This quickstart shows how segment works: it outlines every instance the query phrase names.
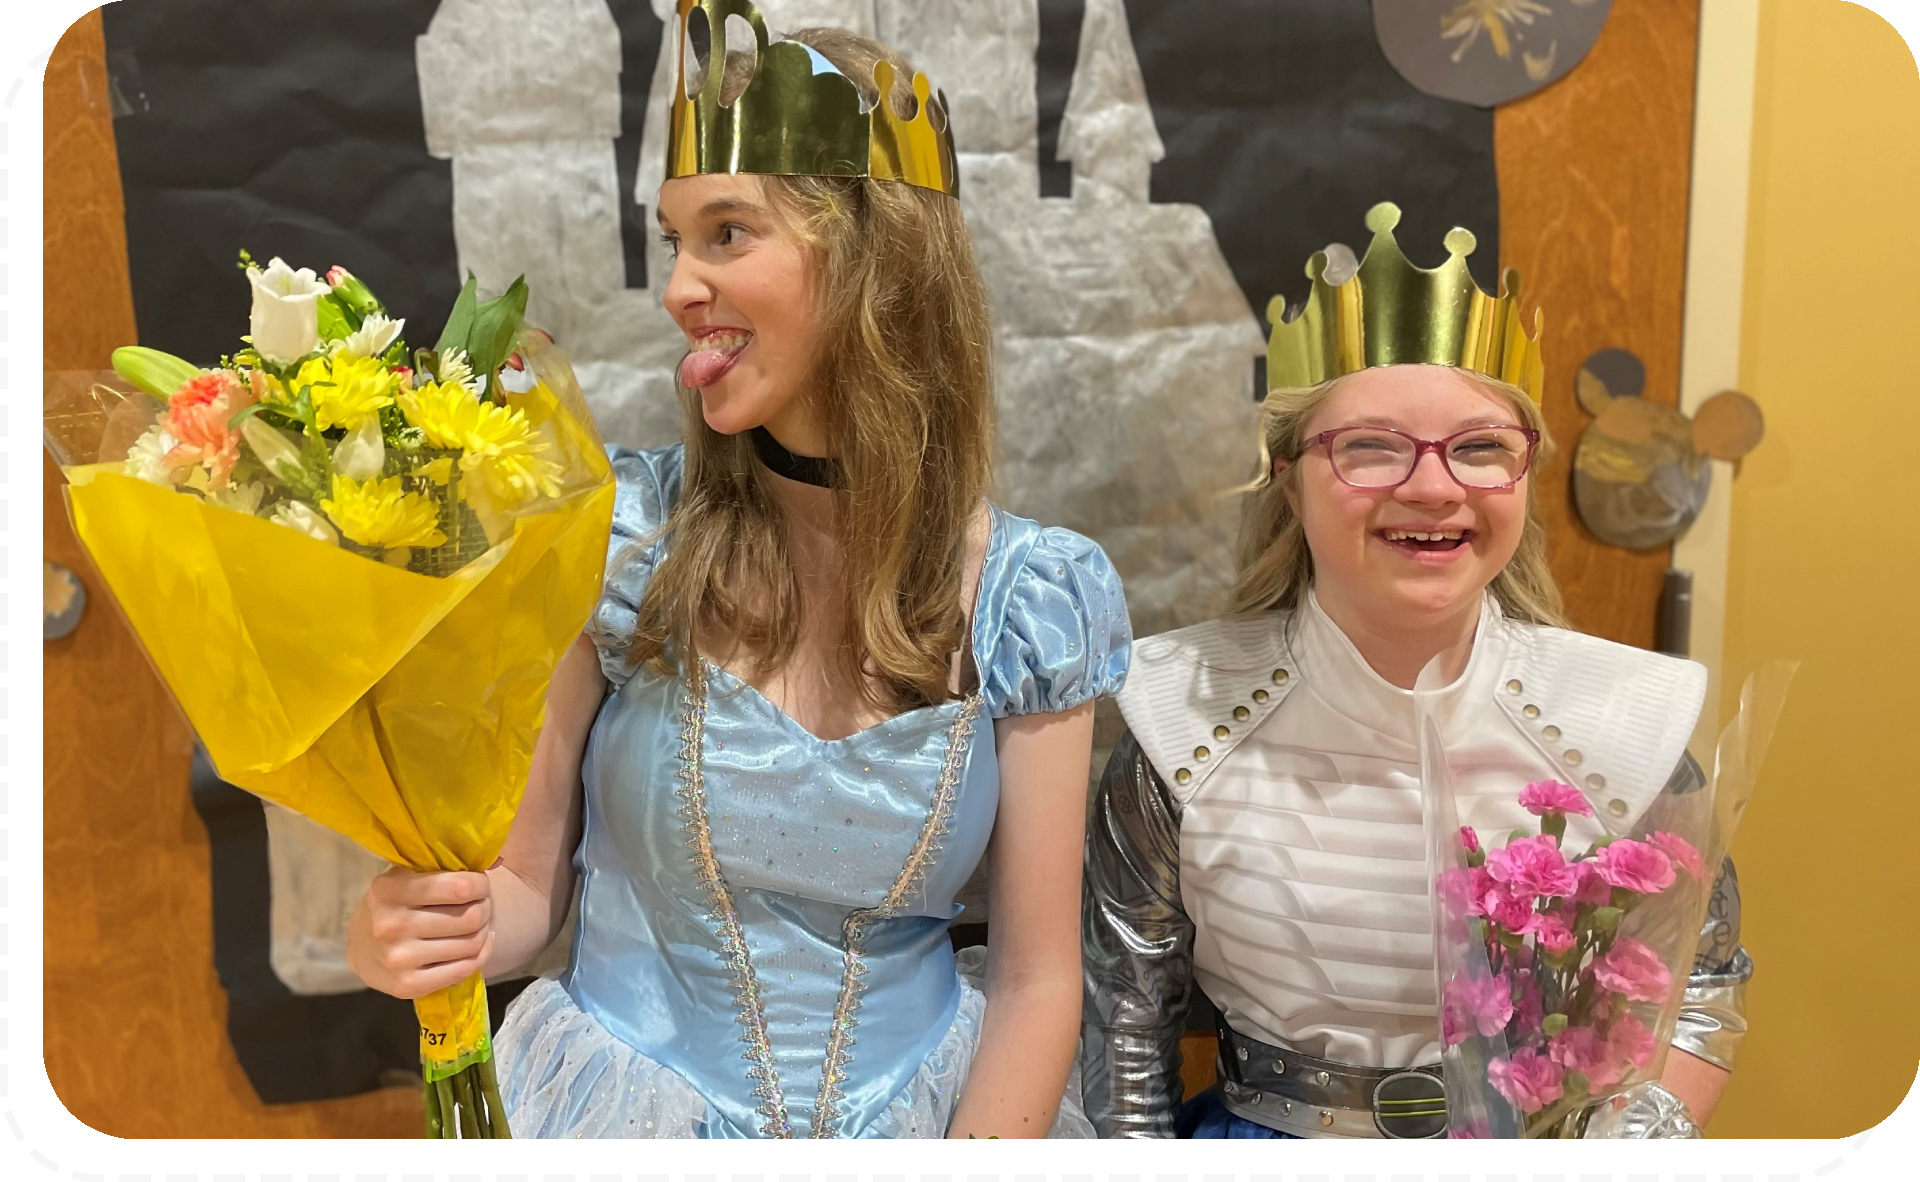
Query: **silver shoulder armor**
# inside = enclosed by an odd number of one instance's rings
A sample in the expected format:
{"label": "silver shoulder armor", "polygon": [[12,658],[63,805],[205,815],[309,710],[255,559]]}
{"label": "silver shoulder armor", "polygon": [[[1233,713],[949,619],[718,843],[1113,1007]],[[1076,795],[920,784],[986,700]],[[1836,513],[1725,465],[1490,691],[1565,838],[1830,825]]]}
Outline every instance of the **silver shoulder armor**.
{"label": "silver shoulder armor", "polygon": [[1084,1103],[1097,1132],[1102,1137],[1172,1137],[1181,1094],[1179,1045],[1191,994],[1193,926],[1180,901],[1178,813],[1168,789],[1130,731],[1115,746],[1096,792],[1085,859],[1086,881],[1082,922],[1084,997],[1081,1066]]}

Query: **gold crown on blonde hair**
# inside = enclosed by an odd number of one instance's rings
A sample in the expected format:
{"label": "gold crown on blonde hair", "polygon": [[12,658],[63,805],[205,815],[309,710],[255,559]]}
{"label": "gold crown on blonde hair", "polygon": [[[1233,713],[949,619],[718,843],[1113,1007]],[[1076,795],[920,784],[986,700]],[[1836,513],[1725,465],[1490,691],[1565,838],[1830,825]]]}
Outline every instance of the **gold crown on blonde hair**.
{"label": "gold crown on blonde hair", "polygon": [[[903,182],[958,198],[959,178],[944,96],[933,91],[925,75],[916,73],[910,83],[916,101],[911,118],[898,117],[890,100],[896,71],[885,59],[875,63],[873,78],[880,99],[868,108],[854,82],[814,49],[797,41],[772,41],[758,8],[747,0],[678,0],[680,43],[677,85],[673,91],[666,178],[710,174],[810,175],[860,177]],[[752,72],[743,91],[723,102],[729,56],[728,17],[741,16],[754,33]],[[696,8],[705,15],[711,49],[703,79],[689,72],[688,28]]]}
{"label": "gold crown on blonde hair", "polygon": [[1307,300],[1290,314],[1282,297],[1274,297],[1267,312],[1273,327],[1268,346],[1267,381],[1269,389],[1306,388],[1366,368],[1403,364],[1447,365],[1474,371],[1521,389],[1536,405],[1541,401],[1544,375],[1540,349],[1541,315],[1536,307],[1532,334],[1528,335],[1519,310],[1520,276],[1514,268],[1503,271],[1501,295],[1485,294],[1471,276],[1466,261],[1478,243],[1466,228],[1453,228],[1445,238],[1449,260],[1432,271],[1415,266],[1402,254],[1393,233],[1401,218],[1400,207],[1383,201],[1368,212],[1365,222],[1374,235],[1364,259],[1355,264],[1351,250],[1339,245],[1314,254],[1305,269],[1313,284]]}

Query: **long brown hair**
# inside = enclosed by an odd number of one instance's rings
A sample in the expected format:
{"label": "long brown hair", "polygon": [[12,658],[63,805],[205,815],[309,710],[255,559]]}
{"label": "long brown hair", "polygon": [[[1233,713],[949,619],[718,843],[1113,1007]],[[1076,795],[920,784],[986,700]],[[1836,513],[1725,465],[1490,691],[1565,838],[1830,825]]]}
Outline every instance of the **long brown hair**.
{"label": "long brown hair", "polygon": [[[1299,608],[1312,581],[1314,564],[1302,524],[1288,494],[1298,492],[1299,464],[1291,464],[1277,479],[1273,474],[1274,458],[1297,459],[1302,450],[1305,427],[1341,379],[1336,378],[1313,387],[1271,390],[1261,410],[1263,475],[1250,486],[1240,525],[1238,577],[1230,595],[1229,614]],[[1489,588],[1507,616],[1534,624],[1567,627],[1560,594],[1547,563],[1545,526],[1540,516],[1532,480],[1528,484],[1527,518],[1515,554],[1494,579]],[[1478,373],[1456,368],[1453,372],[1506,399],[1522,425],[1541,432],[1533,471],[1552,453],[1552,443],[1540,410],[1520,389]]]}
{"label": "long brown hair", "polygon": [[[840,673],[877,709],[908,709],[952,698],[952,658],[966,639],[961,590],[968,529],[989,487],[993,433],[990,324],[984,290],[957,200],[910,185],[859,178],[764,176],[767,199],[809,251],[820,326],[815,369],[802,396],[816,399],[845,482],[834,515],[846,573]],[[698,392],[682,387],[686,460],[682,496],[664,528],[670,547],[643,594],[631,655],[663,672],[673,673],[676,654],[695,654],[698,633],[725,634],[764,675],[778,670],[792,657],[800,625],[800,595],[786,544],[785,523],[747,435],[724,436],[705,424]],[[820,52],[859,86],[868,104],[879,100],[871,79],[875,61],[889,60],[901,81],[913,78],[913,68],[898,52],[840,29],[806,29],[788,35]],[[905,117],[914,99],[902,81],[888,98]]]}

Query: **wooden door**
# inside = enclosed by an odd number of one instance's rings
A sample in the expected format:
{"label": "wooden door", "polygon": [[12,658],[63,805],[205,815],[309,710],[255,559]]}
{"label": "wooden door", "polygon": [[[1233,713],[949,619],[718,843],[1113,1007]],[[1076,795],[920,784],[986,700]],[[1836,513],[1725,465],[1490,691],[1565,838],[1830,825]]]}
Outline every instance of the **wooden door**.
{"label": "wooden door", "polygon": [[[214,970],[208,840],[188,796],[191,732],[150,667],[70,529],[57,468],[45,463],[45,557],[74,571],[85,585],[89,604],[77,630],[44,651],[45,953],[45,1062],[54,1091],[74,1115],[96,1129],[121,1137],[399,1137],[420,1135],[422,1119],[417,1089],[393,1088],[333,1101],[269,1106],[259,1102],[231,1050],[225,1026],[227,1004]],[[105,369],[113,348],[136,340],[101,20],[95,11],[71,27],[49,59],[45,88],[45,364],[48,371]]]}

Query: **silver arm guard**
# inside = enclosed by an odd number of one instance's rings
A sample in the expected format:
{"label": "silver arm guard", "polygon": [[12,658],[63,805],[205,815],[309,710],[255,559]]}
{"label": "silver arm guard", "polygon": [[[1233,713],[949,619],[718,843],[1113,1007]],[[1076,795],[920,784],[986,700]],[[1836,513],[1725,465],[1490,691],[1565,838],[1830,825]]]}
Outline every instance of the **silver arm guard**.
{"label": "silver arm guard", "polygon": [[1082,930],[1085,995],[1081,1063],[1084,1103],[1099,1136],[1105,1137],[1172,1137],[1181,1092],[1179,1044],[1191,994],[1193,926],[1180,903],[1177,807],[1130,732],[1117,743],[1103,773],[1090,817]]}
{"label": "silver arm guard", "polygon": [[[1730,1072],[1737,1048],[1746,1030],[1744,999],[1746,984],[1753,972],[1753,963],[1740,943],[1741,906],[1737,873],[1731,858],[1724,860],[1715,881],[1677,1021],[1673,1046]],[[1682,761],[1666,791],[1680,793],[1705,787],[1705,775],[1690,755]]]}

